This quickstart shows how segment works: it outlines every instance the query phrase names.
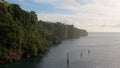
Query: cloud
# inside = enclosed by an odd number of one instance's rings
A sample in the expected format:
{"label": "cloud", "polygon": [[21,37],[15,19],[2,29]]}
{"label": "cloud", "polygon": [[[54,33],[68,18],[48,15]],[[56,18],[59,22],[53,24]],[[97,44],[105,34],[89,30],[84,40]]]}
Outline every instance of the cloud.
{"label": "cloud", "polygon": [[56,0],[33,0],[33,2],[40,3],[52,3],[58,1]]}
{"label": "cloud", "polygon": [[44,3],[45,3],[53,5],[57,8],[66,9],[72,10],[77,9],[80,7],[80,3],[79,3],[75,0],[33,0],[33,2],[37,3],[41,3],[39,4]]}
{"label": "cloud", "polygon": [[77,10],[76,9],[80,8],[80,3],[79,3],[74,0],[61,0],[55,4],[59,7],[58,8],[73,10]]}
{"label": "cloud", "polygon": [[82,5],[92,4],[94,2],[91,0],[76,0],[76,2],[80,3]]}
{"label": "cloud", "polygon": [[58,21],[68,24],[72,24],[79,28],[83,28],[88,30],[89,31],[94,31],[92,32],[97,31],[120,31],[120,23],[119,25],[120,19],[120,8],[119,10],[120,5],[120,1],[118,0],[35,0],[35,2],[44,3],[48,3],[54,5],[56,8],[69,10],[73,12],[73,14],[68,14],[62,13],[64,14],[58,13],[38,13],[38,16],[40,20],[53,21]]}

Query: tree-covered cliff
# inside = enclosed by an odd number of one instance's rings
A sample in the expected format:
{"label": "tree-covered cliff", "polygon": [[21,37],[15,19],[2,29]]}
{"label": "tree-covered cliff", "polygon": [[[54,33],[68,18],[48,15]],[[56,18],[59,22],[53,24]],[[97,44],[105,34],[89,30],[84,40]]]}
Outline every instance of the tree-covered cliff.
{"label": "tree-covered cliff", "polygon": [[44,29],[48,30],[45,32],[48,32],[50,34],[51,32],[51,36],[53,33],[55,37],[56,35],[60,40],[64,39],[75,38],[79,38],[81,36],[87,36],[87,31],[85,30],[80,29],[76,28],[72,25],[66,25],[59,22],[51,22],[39,21],[38,25],[39,23],[39,30],[43,29],[40,27],[46,27]]}
{"label": "tree-covered cliff", "polygon": [[59,44],[61,41],[61,40],[69,38],[79,38],[81,36],[86,36],[87,34],[88,33],[84,30],[81,30],[77,28],[76,28],[72,25],[65,25],[58,22],[57,23],[53,23],[41,21],[38,21],[37,16],[34,11],[29,12],[27,11],[22,10],[19,5],[15,4],[10,4],[6,2],[0,2],[0,63],[6,63],[16,61],[24,58],[28,58],[36,56],[40,56],[46,52],[51,45]]}

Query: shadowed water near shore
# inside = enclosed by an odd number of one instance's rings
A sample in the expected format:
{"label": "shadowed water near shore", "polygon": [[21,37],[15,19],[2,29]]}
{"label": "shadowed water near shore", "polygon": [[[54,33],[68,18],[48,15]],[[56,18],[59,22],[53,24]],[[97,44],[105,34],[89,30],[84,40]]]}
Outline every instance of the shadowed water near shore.
{"label": "shadowed water near shore", "polygon": [[[45,55],[42,59],[38,58],[30,59],[14,63],[10,64],[4,65],[4,68],[67,68],[67,58],[69,58],[69,65],[68,68],[120,68],[120,64],[119,66],[120,60],[120,33],[89,33],[89,36],[87,37],[82,37],[79,39],[64,40],[59,46],[51,47],[51,48],[47,55]],[[68,51],[69,53],[67,56]],[[69,54],[69,57],[68,56]]]}

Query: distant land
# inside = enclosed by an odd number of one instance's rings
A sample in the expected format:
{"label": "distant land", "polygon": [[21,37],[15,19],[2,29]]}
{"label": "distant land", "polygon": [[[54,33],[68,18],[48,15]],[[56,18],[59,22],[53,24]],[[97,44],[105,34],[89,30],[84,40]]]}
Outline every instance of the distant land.
{"label": "distant land", "polygon": [[20,8],[20,6],[16,4],[11,4],[3,0],[1,0],[0,3],[0,64],[8,63],[16,61],[27,58],[33,58],[31,57],[41,56],[45,54],[48,50],[50,46],[60,44],[61,42],[61,40],[67,39],[78,38],[82,36],[87,36],[88,34],[87,30],[75,28],[73,25],[67,25],[63,24],[60,22],[50,22],[42,21],[41,19],[39,22],[37,16],[34,11],[30,11],[30,12],[24,10]]}

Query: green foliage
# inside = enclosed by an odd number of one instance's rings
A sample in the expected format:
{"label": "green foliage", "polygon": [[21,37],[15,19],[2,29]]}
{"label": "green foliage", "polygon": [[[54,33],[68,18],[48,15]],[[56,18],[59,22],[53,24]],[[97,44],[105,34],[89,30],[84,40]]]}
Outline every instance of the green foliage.
{"label": "green foliage", "polygon": [[[79,38],[81,36],[87,36],[87,31],[85,30],[81,30],[77,28],[76,28],[72,25],[66,25],[59,22],[54,23],[50,22],[39,21],[39,30],[40,34],[43,33],[42,37],[43,36],[44,37],[49,41],[55,42],[56,41],[60,42],[60,40],[64,39],[75,38]],[[42,30],[43,28],[44,30],[45,31]]]}

